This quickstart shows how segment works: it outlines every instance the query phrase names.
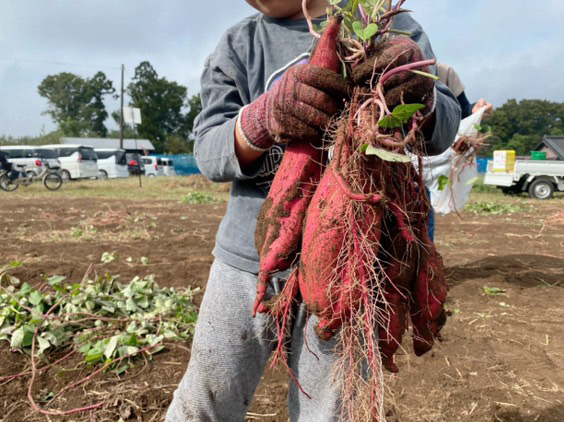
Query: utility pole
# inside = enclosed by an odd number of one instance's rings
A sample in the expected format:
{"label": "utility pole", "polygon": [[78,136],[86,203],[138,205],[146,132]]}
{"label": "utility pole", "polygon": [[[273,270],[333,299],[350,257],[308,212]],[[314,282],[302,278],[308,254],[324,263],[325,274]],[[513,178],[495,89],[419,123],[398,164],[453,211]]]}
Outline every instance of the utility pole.
{"label": "utility pole", "polygon": [[121,104],[120,109],[120,149],[124,149],[124,119],[123,115],[124,99],[124,66],[122,63],[121,70],[121,91],[120,100]]}

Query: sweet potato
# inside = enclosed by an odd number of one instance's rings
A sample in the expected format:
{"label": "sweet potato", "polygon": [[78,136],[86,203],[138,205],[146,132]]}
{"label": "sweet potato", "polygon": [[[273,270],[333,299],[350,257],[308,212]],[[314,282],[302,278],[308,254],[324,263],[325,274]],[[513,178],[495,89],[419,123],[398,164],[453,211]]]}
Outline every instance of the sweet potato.
{"label": "sweet potato", "polygon": [[326,170],[310,204],[307,213],[302,244],[302,253],[299,266],[300,275],[299,280],[302,297],[310,311],[319,317],[319,322],[315,329],[318,336],[326,341],[332,337],[352,311],[360,307],[363,296],[370,287],[369,273],[373,263],[367,255],[367,251],[360,246],[359,237],[363,244],[377,245],[379,240],[382,208],[374,205],[378,197],[351,192],[345,177],[341,172],[340,164],[347,161],[350,154],[344,128],[339,128],[334,159]]}
{"label": "sweet potato", "polygon": [[[267,312],[268,308],[263,302],[271,274],[288,269],[294,261],[299,250],[305,213],[317,184],[320,180],[322,156],[320,148],[307,143],[299,142],[291,142],[287,147],[282,161],[273,181],[269,194],[259,213],[255,235],[255,243],[260,256],[260,265],[257,288],[257,295],[253,308],[253,316],[258,312]],[[336,18],[330,24],[319,41],[310,60],[310,64],[338,72],[339,62],[336,49],[336,41],[340,28],[341,18]]]}

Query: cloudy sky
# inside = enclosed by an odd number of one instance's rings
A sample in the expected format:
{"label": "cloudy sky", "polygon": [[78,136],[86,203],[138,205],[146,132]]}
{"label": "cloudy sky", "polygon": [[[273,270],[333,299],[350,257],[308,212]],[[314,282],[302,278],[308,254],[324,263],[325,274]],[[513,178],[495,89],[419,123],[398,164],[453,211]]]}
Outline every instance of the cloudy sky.
{"label": "cloudy sky", "polygon": [[[199,77],[205,57],[211,52],[225,29],[254,11],[242,0],[0,0],[0,134],[15,136],[34,135],[55,129],[50,117],[41,114],[47,107],[46,101],[37,94],[37,87],[46,75],[67,71],[87,77],[102,69],[118,88],[120,75],[119,66],[124,63],[126,70],[126,84],[133,75],[134,68],[142,61],[149,60],[160,75],[187,86],[190,96],[199,92]],[[465,84],[468,97],[472,100],[485,97],[498,107],[510,98],[537,98],[564,102],[564,31],[557,18],[564,17],[564,2],[560,0],[545,0],[539,3],[528,0],[407,0],[406,5],[428,33],[438,59],[455,67]],[[120,107],[117,102],[107,101],[110,112]]]}

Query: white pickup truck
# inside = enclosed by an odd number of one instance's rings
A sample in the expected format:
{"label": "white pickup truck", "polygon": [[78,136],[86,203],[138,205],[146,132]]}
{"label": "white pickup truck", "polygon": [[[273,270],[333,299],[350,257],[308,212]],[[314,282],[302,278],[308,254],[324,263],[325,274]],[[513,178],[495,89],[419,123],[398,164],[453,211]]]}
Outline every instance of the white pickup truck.
{"label": "white pickup truck", "polygon": [[484,179],[484,184],[497,186],[505,193],[509,194],[514,193],[528,192],[531,197],[544,200],[552,198],[554,191],[564,191],[564,161],[552,160],[516,160],[512,171],[506,172],[494,172],[494,161],[488,161],[488,165],[487,172]]}

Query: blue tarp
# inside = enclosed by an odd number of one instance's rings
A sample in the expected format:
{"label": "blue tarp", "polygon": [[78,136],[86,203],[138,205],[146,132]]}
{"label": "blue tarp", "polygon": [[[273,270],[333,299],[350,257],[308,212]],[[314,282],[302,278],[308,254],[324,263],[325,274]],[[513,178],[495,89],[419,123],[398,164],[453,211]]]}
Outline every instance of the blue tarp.
{"label": "blue tarp", "polygon": [[162,157],[171,158],[173,161],[174,169],[178,175],[186,175],[201,174],[201,173],[197,166],[194,156],[189,154],[180,154],[176,155],[166,154],[154,154],[158,157]]}
{"label": "blue tarp", "polygon": [[[171,154],[154,154],[158,157],[163,157],[172,158],[175,170],[178,175],[184,175],[201,174],[201,173],[197,166],[194,156],[189,154],[169,155]],[[482,174],[487,172],[487,162],[492,158],[477,158],[478,173]]]}
{"label": "blue tarp", "polygon": [[478,173],[482,174],[487,172],[487,164],[488,160],[491,160],[491,158],[479,158],[481,157],[477,158],[477,167]]}

